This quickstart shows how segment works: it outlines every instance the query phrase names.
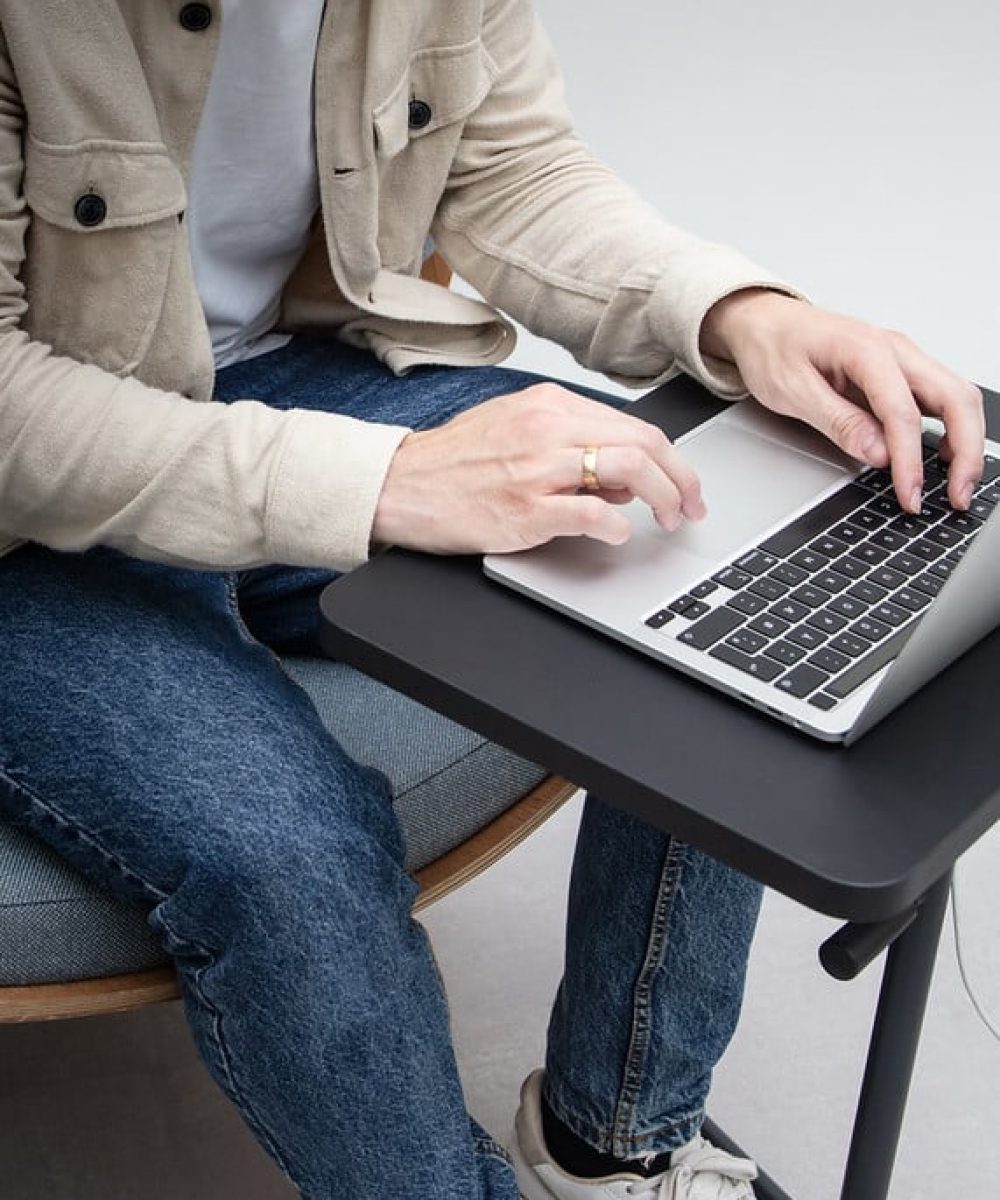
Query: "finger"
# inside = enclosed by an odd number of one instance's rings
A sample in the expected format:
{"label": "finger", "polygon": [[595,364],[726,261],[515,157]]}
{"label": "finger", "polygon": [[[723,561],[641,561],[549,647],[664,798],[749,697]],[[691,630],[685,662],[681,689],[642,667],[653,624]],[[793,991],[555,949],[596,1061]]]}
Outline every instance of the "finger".
{"label": "finger", "polygon": [[[669,531],[676,530],[682,519],[682,502],[680,492],[673,481],[644,449],[635,446],[605,444],[598,447],[596,469],[600,489],[627,491],[647,503],[659,525]],[[554,481],[560,491],[566,490],[567,486],[580,483],[581,451],[574,446],[560,452],[558,459],[552,458],[553,470],[557,472]]]}
{"label": "finger", "polygon": [[944,422],[946,431],[944,456],[949,454],[948,494],[952,507],[966,509],[983,471],[985,427],[982,395],[978,389],[926,355],[906,337],[893,334],[893,344],[902,369],[921,407]]}
{"label": "finger", "polygon": [[902,507],[914,513],[921,510],[923,484],[922,429],[918,406],[900,364],[881,341],[866,340],[860,343],[854,355],[844,363],[844,369],[855,384],[862,388],[874,415],[881,423],[889,455],[891,471],[897,497]]}
{"label": "finger", "polygon": [[886,467],[889,462],[889,453],[883,429],[878,419],[864,408],[837,392],[818,371],[812,369],[795,380],[795,389],[802,402],[786,409],[816,428],[848,455],[875,467]]}
{"label": "finger", "polygon": [[665,434],[651,423],[588,398],[565,393],[561,400],[570,399],[560,407],[565,421],[563,436],[582,448],[588,445],[602,446],[609,444],[632,446],[644,451],[672,481],[681,497],[681,511],[686,518],[700,521],[706,514],[698,476]]}
{"label": "finger", "polygon": [[631,523],[624,514],[592,493],[576,495],[555,495],[544,498],[538,505],[538,518],[536,527],[540,533],[539,541],[547,541],[560,536],[587,536],[612,545],[622,544],[628,540],[632,531]]}

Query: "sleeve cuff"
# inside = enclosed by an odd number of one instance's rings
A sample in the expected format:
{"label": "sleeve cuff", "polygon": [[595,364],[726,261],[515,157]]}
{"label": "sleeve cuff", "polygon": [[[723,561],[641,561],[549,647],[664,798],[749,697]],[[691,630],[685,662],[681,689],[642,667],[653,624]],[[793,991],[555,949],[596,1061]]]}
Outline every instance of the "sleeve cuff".
{"label": "sleeve cuff", "polygon": [[804,294],[727,247],[701,244],[691,255],[690,269],[675,261],[669,274],[658,283],[650,299],[650,322],[655,334],[676,356],[678,366],[721,398],[735,400],[747,396],[747,388],[735,364],[701,353],[700,342],[702,325],[709,310],[728,295],[750,288],[763,288],[776,291],[795,299],[808,300]]}
{"label": "sleeve cuff", "polygon": [[370,538],[376,505],[391,461],[401,441],[411,430],[406,427],[371,423],[332,414],[295,410],[290,416],[268,501],[265,522],[266,545],[272,561],[294,565],[349,570],[367,561],[370,551]]}

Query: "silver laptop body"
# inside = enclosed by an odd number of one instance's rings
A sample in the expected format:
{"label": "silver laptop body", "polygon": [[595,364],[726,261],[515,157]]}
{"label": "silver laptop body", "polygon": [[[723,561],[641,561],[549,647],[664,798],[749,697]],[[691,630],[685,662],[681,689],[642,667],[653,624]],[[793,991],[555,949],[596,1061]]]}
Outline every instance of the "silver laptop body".
{"label": "silver laptop body", "polygon": [[[748,401],[732,406],[676,441],[700,478],[709,516],[670,535],[657,527],[647,507],[636,500],[625,509],[634,529],[630,542],[616,548],[587,538],[561,538],[533,550],[484,558],[486,575],[707,683],[803,731],[824,740],[851,743],[1000,622],[1000,518],[990,515],[998,494],[987,479],[973,503],[981,521],[934,507],[929,494],[918,537],[895,503],[887,473],[867,471],[812,431]],[[801,540],[814,515],[850,507],[851,511],[829,531]],[[1000,458],[1000,444],[987,442],[987,455]]]}

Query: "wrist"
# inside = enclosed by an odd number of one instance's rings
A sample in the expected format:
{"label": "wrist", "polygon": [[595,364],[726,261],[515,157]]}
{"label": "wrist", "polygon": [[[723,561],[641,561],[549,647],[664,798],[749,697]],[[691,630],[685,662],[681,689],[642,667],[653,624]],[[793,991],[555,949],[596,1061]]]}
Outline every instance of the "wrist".
{"label": "wrist", "polygon": [[707,312],[701,326],[699,348],[704,355],[735,363],[737,349],[749,332],[773,313],[781,313],[791,304],[800,303],[794,297],[764,287],[749,287],[730,293],[715,303]]}

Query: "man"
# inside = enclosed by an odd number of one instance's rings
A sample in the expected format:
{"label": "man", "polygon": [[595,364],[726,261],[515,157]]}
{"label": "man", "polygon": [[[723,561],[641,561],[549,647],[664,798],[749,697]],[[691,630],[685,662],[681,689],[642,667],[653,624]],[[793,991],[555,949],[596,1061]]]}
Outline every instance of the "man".
{"label": "man", "polygon": [[[465,1113],[434,961],[409,909],[413,899],[385,780],[347,758],[272,653],[314,645],[316,596],[325,582],[389,542],[435,552],[506,550],[573,533],[621,543],[629,529],[615,502],[638,496],[668,531],[705,513],[696,476],[664,437],[615,406],[495,367],[514,340],[499,309],[570,348],[584,364],[642,386],[686,369],[725,397],[752,391],[770,408],[806,419],[863,462],[890,467],[901,505],[920,507],[920,411],[945,420],[951,503],[962,509],[983,464],[980,396],[904,339],[813,308],[752,263],[668,226],[591,157],[573,134],[550,49],[525,0],[284,0],[32,0],[0,0],[0,522],[16,549],[0,562],[0,643],[6,692],[0,699],[0,805],[98,883],[152,905],[151,921],[177,962],[192,1030],[207,1065],[264,1145],[308,1200],[624,1199],[749,1200],[753,1165],[711,1149],[698,1135],[712,1068],[735,1027],[760,889],[692,849],[589,800],[574,863],[565,977],[553,1012],[546,1068],[525,1082],[514,1150],[517,1166]],[[417,279],[428,235],[490,304],[449,293]]]}

